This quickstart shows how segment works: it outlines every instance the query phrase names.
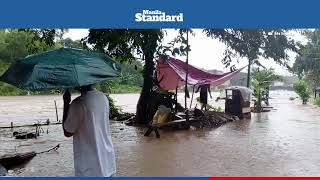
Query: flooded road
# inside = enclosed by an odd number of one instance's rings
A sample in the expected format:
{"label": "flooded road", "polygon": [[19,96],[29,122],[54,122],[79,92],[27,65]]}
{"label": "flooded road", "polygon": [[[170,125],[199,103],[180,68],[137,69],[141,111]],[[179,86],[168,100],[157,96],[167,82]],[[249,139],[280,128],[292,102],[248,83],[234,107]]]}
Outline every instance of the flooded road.
{"label": "flooded road", "polygon": [[[253,118],[230,123],[215,129],[194,130],[170,132],[162,132],[160,139],[143,136],[145,129],[126,126],[118,122],[112,122],[112,135],[117,157],[117,176],[320,176],[320,109],[310,105],[303,106],[299,100],[290,101],[289,96],[295,96],[292,92],[284,91],[271,92],[273,99],[269,101],[275,109],[268,113],[252,114]],[[0,155],[11,152],[26,152],[31,150],[40,151],[46,150],[56,145],[61,144],[59,151],[38,155],[23,167],[10,171],[10,175],[19,176],[73,176],[73,168],[72,139],[63,137],[61,126],[51,126],[47,129],[44,125],[44,133],[36,140],[16,140],[12,138],[12,131],[0,129]],[[15,124],[33,124],[39,119],[45,120],[49,118],[51,122],[55,121],[54,99],[58,102],[59,114],[62,118],[62,101],[60,96],[37,96],[35,97],[0,97],[0,126],[9,126],[11,121]],[[138,95],[132,94],[112,95],[124,111],[134,112]]]}

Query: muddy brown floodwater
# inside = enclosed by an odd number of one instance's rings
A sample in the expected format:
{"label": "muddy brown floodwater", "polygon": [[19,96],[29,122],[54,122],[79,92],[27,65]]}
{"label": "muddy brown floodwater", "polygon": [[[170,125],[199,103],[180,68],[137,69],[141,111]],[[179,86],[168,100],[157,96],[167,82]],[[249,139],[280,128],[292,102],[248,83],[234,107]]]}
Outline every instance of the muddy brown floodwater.
{"label": "muddy brown floodwater", "polygon": [[[112,135],[117,157],[117,176],[299,176],[320,176],[320,109],[310,105],[302,106],[299,100],[290,101],[288,97],[297,95],[288,91],[275,91],[270,94],[273,98],[270,103],[276,110],[266,113],[252,114],[252,118],[230,123],[215,129],[194,130],[170,132],[162,132],[160,139],[143,136],[144,129],[126,126],[118,122],[112,122]],[[7,129],[0,129],[0,155],[16,152],[26,152],[31,150],[40,151],[46,150],[58,144],[62,144],[58,151],[39,155],[23,166],[10,171],[9,174],[15,176],[73,176],[73,168],[72,139],[63,137],[61,126],[43,127],[44,133],[38,139],[24,140],[16,140],[12,138],[12,132]],[[62,113],[62,102],[59,96],[32,96],[27,97],[0,97],[0,126],[9,126],[12,121],[15,125],[35,123],[39,119],[43,121],[48,118],[54,123],[55,115],[53,100],[57,100],[60,118]],[[122,95],[112,95],[118,103],[125,111],[134,112],[136,102],[138,98],[138,94],[126,94]]]}

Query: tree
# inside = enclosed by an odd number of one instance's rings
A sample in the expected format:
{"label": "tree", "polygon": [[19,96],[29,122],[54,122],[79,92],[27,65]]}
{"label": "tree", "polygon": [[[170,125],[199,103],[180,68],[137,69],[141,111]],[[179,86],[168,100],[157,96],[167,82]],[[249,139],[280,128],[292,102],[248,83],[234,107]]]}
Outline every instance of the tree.
{"label": "tree", "polygon": [[303,33],[308,40],[307,44],[301,47],[299,55],[297,56],[293,65],[293,72],[297,74],[298,75],[300,79],[305,79],[308,83],[312,89],[313,89],[320,85],[320,34],[320,30],[317,30],[313,31],[304,31]]}
{"label": "tree", "polygon": [[263,97],[265,92],[269,90],[268,89],[272,84],[274,81],[282,79],[279,77],[281,76],[276,75],[273,69],[265,69],[259,70],[261,69],[257,68],[252,70],[252,86],[254,90],[255,93],[254,94],[257,99],[256,105],[255,107],[258,112],[261,112],[262,108],[261,104],[264,99],[268,97]]}
{"label": "tree", "polygon": [[140,123],[147,123],[151,117],[150,116],[151,107],[150,106],[152,98],[153,75],[154,67],[154,58],[160,43],[163,39],[164,33],[162,30],[158,29],[149,30],[145,29],[144,30],[112,29],[90,29],[88,34],[87,42],[94,45],[94,50],[106,53],[106,54],[117,59],[121,62],[126,61],[134,61],[136,58],[136,56],[140,56],[144,62],[144,68],[143,75],[144,79],[141,94],[137,104],[136,121]]}
{"label": "tree", "polygon": [[288,56],[287,52],[288,50],[296,52],[299,50],[294,40],[288,38],[286,34],[289,30],[279,29],[218,29],[205,29],[204,31],[208,37],[214,38],[219,40],[227,46],[224,56],[222,60],[226,67],[234,68],[234,65],[231,64],[234,63],[234,59],[238,57],[242,58],[244,57],[248,58],[248,70],[247,87],[250,87],[250,68],[253,63],[260,65],[262,64],[257,60],[260,58],[273,59],[277,63],[290,69]]}
{"label": "tree", "polygon": [[23,32],[19,32],[15,30],[4,30],[0,31],[0,62],[8,64],[14,62],[19,59],[24,57],[28,55],[28,51],[27,46],[32,40],[33,36],[32,34]]}
{"label": "tree", "polygon": [[306,81],[302,80],[299,80],[295,82],[293,86],[294,90],[299,96],[301,99],[303,104],[306,104],[311,96],[311,93],[308,87],[308,83],[307,85]]}
{"label": "tree", "polygon": [[[0,30],[0,75],[5,72],[5,71],[12,62],[14,62],[19,59],[25,57],[28,53],[26,46],[31,40],[32,39],[32,35],[27,33],[9,30]],[[17,88],[11,85],[1,82],[0,83],[0,94],[3,95],[19,95],[24,94],[24,91],[20,90]]]}
{"label": "tree", "polygon": [[143,83],[143,79],[142,75],[143,71],[143,67],[140,61],[138,59],[138,61],[130,63],[126,62],[121,64],[121,69],[122,71],[119,78],[120,82],[118,83],[124,84],[136,86],[141,86],[142,88]]}
{"label": "tree", "polygon": [[165,53],[169,52],[173,55],[178,54],[184,55],[186,51],[191,49],[185,45],[186,41],[185,34],[188,30],[179,30],[179,35],[167,46],[162,45],[162,43],[165,31],[161,29],[131,29],[133,30],[125,29],[90,29],[88,37],[84,40],[93,45],[94,50],[103,52],[116,59],[121,62],[129,61],[130,62],[140,59],[144,62],[143,77],[143,84],[141,94],[137,104],[136,121],[138,123],[146,124],[151,120],[155,110],[153,104],[153,93],[152,88],[154,84],[154,58],[159,55],[163,55],[163,57],[167,57]]}
{"label": "tree", "polygon": [[73,41],[72,39],[68,38],[64,39],[61,39],[56,42],[60,44],[61,44],[62,47],[75,48],[81,49],[85,49],[87,48],[83,43],[82,44],[80,40],[77,40]]}
{"label": "tree", "polygon": [[46,51],[55,46],[55,40],[58,39],[62,39],[63,33],[67,31],[64,29],[18,29],[19,32],[25,32],[33,35],[32,38],[32,42],[31,40],[27,46],[27,47],[29,54],[33,54]]}
{"label": "tree", "polygon": [[[19,29],[21,30],[13,29],[4,29],[0,31],[0,74],[4,73],[11,63],[13,63],[17,60],[21,59],[30,54],[42,52],[50,49],[55,47],[55,40],[54,42],[55,36],[51,33],[54,31],[46,30]],[[17,88],[11,85],[1,82],[0,83],[0,95],[23,95],[27,93],[26,91]]]}

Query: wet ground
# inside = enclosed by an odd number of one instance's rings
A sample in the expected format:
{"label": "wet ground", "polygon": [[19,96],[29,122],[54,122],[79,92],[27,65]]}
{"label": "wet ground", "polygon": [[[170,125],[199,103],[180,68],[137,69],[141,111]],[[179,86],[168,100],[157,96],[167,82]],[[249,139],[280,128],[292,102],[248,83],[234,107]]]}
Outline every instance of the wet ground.
{"label": "wet ground", "polygon": [[[303,106],[299,100],[290,101],[289,96],[295,96],[292,92],[284,91],[271,92],[272,97],[271,104],[276,110],[267,113],[251,114],[253,118],[230,123],[215,129],[194,130],[171,132],[162,132],[160,139],[143,136],[144,129],[133,127],[129,127],[117,122],[112,122],[112,135],[116,151],[118,176],[320,176],[320,109],[310,105]],[[19,176],[73,176],[73,168],[72,139],[63,137],[61,126],[49,126],[49,129],[43,127],[44,133],[36,140],[16,140],[12,138],[12,131],[0,129],[0,154],[16,152],[26,152],[31,150],[40,151],[46,150],[56,145],[61,144],[59,151],[38,155],[23,167],[10,171],[10,175]],[[55,113],[53,100],[57,100],[60,118],[62,104],[61,97],[53,96],[38,96],[34,97],[0,97],[0,126],[9,126],[12,121],[15,125],[35,123],[37,119],[50,119],[53,123],[55,120]],[[112,95],[125,111],[134,112],[138,95],[128,95]],[[50,133],[46,134],[47,129]]]}

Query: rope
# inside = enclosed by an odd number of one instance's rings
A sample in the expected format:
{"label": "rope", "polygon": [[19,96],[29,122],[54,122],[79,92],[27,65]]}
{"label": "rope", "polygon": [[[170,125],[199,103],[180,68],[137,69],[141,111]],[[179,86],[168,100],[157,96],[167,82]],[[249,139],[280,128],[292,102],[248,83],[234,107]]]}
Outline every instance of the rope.
{"label": "rope", "polygon": [[36,153],[36,154],[40,154],[49,152],[55,150],[53,151],[57,151],[59,149],[60,145],[59,143],[58,145],[57,145],[54,147],[48,150]]}

